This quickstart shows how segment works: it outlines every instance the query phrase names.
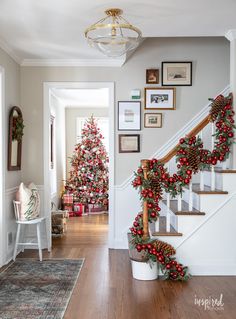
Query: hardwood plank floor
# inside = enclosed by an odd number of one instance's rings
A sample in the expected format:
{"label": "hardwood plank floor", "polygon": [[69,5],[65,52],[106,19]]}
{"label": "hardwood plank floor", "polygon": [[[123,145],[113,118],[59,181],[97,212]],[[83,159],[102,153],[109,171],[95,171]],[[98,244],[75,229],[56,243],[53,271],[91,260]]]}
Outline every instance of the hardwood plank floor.
{"label": "hardwood plank floor", "polygon": [[[96,215],[94,216],[77,217],[69,219],[67,234],[62,238],[53,238],[53,248],[51,253],[44,252],[44,258],[76,258],[85,257],[85,262],[74,290],[64,317],[66,319],[141,319],[145,318],[152,319],[213,319],[217,318],[228,319],[236,318],[236,277],[193,277],[190,281],[185,283],[159,280],[153,281],[139,281],[132,278],[130,261],[126,250],[109,250],[107,243],[108,232],[107,215]],[[224,310],[207,310],[194,304],[195,297],[203,299],[211,297],[219,298],[221,293],[223,296]],[[37,251],[28,250],[22,253],[18,257],[38,257]]]}

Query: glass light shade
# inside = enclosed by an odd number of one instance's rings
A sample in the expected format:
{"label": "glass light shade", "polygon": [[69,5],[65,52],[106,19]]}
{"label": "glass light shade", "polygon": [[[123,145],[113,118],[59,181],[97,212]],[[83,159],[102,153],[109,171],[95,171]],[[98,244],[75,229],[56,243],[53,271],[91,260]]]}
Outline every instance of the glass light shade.
{"label": "glass light shade", "polygon": [[135,48],[139,45],[141,38],[141,31],[137,28],[133,26],[127,21],[121,17],[122,11],[119,9],[110,9],[106,11],[107,17],[90,26],[85,32],[85,36],[88,40],[89,44],[94,46],[104,54],[110,57],[118,57]]}

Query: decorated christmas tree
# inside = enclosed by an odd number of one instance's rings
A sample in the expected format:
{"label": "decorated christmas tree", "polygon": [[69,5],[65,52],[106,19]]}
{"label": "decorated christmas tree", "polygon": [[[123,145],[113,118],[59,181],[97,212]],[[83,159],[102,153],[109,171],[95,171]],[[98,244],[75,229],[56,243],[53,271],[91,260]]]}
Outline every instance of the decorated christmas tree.
{"label": "decorated christmas tree", "polygon": [[69,177],[66,181],[66,190],[73,194],[77,201],[84,204],[95,204],[108,205],[108,155],[102,140],[104,139],[94,118],[91,115],[91,118],[87,119],[82,131],[80,143],[76,144],[75,149],[71,158],[71,169],[69,173]]}

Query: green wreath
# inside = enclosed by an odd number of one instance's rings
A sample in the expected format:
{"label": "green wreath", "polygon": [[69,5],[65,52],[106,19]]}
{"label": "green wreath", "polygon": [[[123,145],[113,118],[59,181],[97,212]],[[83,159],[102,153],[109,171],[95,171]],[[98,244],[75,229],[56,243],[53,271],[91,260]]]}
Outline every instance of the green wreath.
{"label": "green wreath", "polygon": [[13,117],[12,134],[12,139],[13,141],[16,140],[19,142],[21,141],[24,134],[23,131],[25,126],[24,126],[23,122],[23,118],[19,116],[15,117]]}

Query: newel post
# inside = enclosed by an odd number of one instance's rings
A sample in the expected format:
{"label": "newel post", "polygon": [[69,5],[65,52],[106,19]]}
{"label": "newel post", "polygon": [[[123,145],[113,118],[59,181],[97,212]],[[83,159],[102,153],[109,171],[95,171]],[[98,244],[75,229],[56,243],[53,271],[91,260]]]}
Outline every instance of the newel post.
{"label": "newel post", "polygon": [[[143,240],[145,240],[149,239],[149,232],[148,215],[148,205],[147,201],[144,201],[143,206]],[[148,178],[149,164],[149,160],[141,160],[141,165],[143,170],[144,178],[145,179],[147,180]]]}

